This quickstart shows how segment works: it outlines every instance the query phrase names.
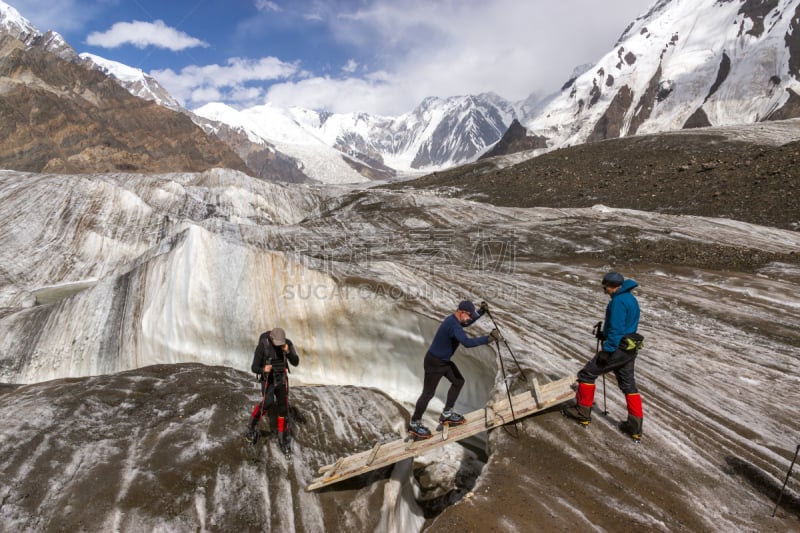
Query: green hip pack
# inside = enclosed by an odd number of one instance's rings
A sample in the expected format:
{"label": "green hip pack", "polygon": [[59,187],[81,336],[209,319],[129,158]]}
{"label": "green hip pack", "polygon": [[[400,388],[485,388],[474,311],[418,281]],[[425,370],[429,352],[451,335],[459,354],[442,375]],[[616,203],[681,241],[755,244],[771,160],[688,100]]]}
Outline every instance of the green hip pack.
{"label": "green hip pack", "polygon": [[638,351],[644,347],[644,338],[641,334],[635,333],[631,333],[623,336],[619,345],[619,349],[626,351]]}

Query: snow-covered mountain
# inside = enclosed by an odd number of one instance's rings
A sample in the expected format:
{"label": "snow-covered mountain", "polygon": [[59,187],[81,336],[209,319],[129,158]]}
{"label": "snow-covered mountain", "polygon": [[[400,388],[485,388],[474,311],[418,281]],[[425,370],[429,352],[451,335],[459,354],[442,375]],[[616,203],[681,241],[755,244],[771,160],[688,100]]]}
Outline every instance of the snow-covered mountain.
{"label": "snow-covered mountain", "polygon": [[75,51],[63,38],[59,33],[53,31],[41,32],[29,21],[22,16],[16,9],[0,0],[0,38],[4,34],[13,37],[28,46],[38,46],[66,60],[75,61],[78,57]]}
{"label": "snow-covered mountain", "polygon": [[[429,172],[473,161],[500,139],[516,117],[531,135],[547,138],[547,150],[575,144],[642,133],[662,132],[694,127],[742,124],[800,116],[800,35],[797,31],[800,0],[658,0],[625,30],[616,45],[595,64],[578,66],[559,94],[542,97],[535,95],[513,104],[493,93],[424,100],[415,110],[397,117],[375,116],[364,113],[334,114],[296,108],[282,110],[266,105],[237,111],[214,103],[194,111],[199,115],[243,130],[256,143],[272,144],[302,163],[303,171],[319,181],[354,181],[353,175],[364,176],[364,167],[380,172]],[[322,162],[345,153],[347,164]],[[354,160],[366,166],[352,170]]]}
{"label": "snow-covered mountain", "polygon": [[299,122],[322,138],[325,142],[357,157],[380,158],[391,167],[402,171],[429,170],[452,166],[473,160],[489,146],[500,139],[517,114],[510,102],[492,93],[444,98],[431,97],[426,99],[414,110],[398,117],[371,116],[365,113],[330,114],[299,110],[295,112]]}
{"label": "snow-covered mountain", "polygon": [[0,2],[0,29],[9,34],[23,41],[30,37],[36,37],[41,33],[13,7],[1,1]]}
{"label": "snow-covered mountain", "polygon": [[183,109],[180,102],[176,99],[156,80],[139,69],[89,53],[83,53],[79,56],[90,67],[116,79],[135,96],[155,102],[165,107],[175,110]]}
{"label": "snow-covered mountain", "polygon": [[544,109],[522,121],[530,133],[548,137],[550,148],[630,135],[708,126],[721,126],[797,117],[800,113],[800,32],[800,0],[658,0],[627,28],[616,45],[591,68],[567,85]]}
{"label": "snow-covered mountain", "polygon": [[357,171],[355,162],[349,164],[343,154],[330,146],[302,127],[295,119],[290,111],[267,104],[240,111],[221,103],[212,103],[195,110],[194,114],[198,117],[212,121],[211,125],[204,121],[206,131],[217,135],[220,127],[227,126],[242,133],[251,144],[271,147],[295,160],[300,171],[313,180],[324,183],[350,183],[368,181]]}
{"label": "snow-covered mountain", "polygon": [[[285,158],[283,168],[290,174],[299,174],[314,181],[325,183],[355,183],[375,179],[387,179],[399,174],[413,175],[454,166],[475,160],[489,147],[499,140],[518,114],[513,104],[495,94],[486,94],[442,98],[428,97],[414,110],[398,117],[378,116],[362,113],[335,114],[299,108],[280,108],[269,103],[240,110],[222,103],[211,103],[187,112],[205,131],[225,139],[249,164],[250,154],[270,153],[272,158]],[[90,54],[80,54],[85,64],[113,78],[135,96],[153,101],[171,109],[181,109],[180,104],[157,81],[140,70]],[[299,181],[288,173],[286,177],[263,176],[284,181]],[[261,174],[256,163],[250,165],[257,175]]]}
{"label": "snow-covered mountain", "polygon": [[[138,69],[85,52],[79,56],[83,64],[112,78],[134,95],[171,109],[185,112],[208,133],[219,137],[232,146],[258,176],[290,182],[309,180],[324,183],[356,183],[376,179],[389,179],[399,174],[412,175],[450,167],[475,160],[501,138],[518,114],[514,104],[493,93],[442,98],[428,97],[415,110],[397,117],[377,116],[366,113],[335,114],[299,108],[280,108],[269,103],[240,110],[222,103],[211,103],[191,111],[185,110],[157,80]],[[259,163],[266,157],[272,161],[279,160],[284,176],[264,172]],[[529,99],[519,105],[523,109],[536,104]]]}
{"label": "snow-covered mountain", "polygon": [[[281,109],[269,104],[238,110],[217,102],[186,113],[207,132],[219,137],[238,153],[255,175],[272,180],[347,183],[429,172],[473,161],[497,143],[516,117],[531,136],[546,138],[546,150],[610,138],[704,126],[733,125],[800,116],[800,32],[800,0],[656,0],[648,11],[630,24],[614,47],[594,65],[580,65],[558,94],[542,97],[533,94],[521,102],[510,102],[492,93],[423,100],[415,110],[396,117],[358,113],[336,114],[299,108]],[[178,110],[179,104],[152,78],[136,69],[86,53],[76,60],[105,73],[135,95]],[[41,34],[12,7],[0,1],[0,29],[21,39],[47,41],[51,50],[62,55],[76,54],[56,33]]]}
{"label": "snow-covered mountain", "polygon": [[475,96],[461,96],[446,98],[427,98],[415,110],[397,117],[377,116],[366,113],[335,114],[298,108],[282,109],[269,104],[238,110],[217,102],[192,110],[196,115],[242,129],[254,141],[274,144],[280,151],[303,161],[308,175],[323,181],[332,181],[314,170],[320,168],[329,175],[342,168],[343,162],[329,163],[329,168],[321,167],[321,162],[338,153],[375,169],[410,173],[435,170],[473,161],[501,137],[516,116],[513,104],[494,94],[488,93]]}

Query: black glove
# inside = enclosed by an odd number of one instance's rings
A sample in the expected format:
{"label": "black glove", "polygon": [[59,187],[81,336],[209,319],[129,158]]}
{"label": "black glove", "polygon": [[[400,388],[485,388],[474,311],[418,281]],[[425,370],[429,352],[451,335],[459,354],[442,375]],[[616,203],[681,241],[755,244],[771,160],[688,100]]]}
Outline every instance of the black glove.
{"label": "black glove", "polygon": [[488,313],[489,309],[489,305],[487,302],[483,301],[480,304],[479,308],[482,314]]}
{"label": "black glove", "polygon": [[605,366],[608,362],[609,359],[612,354],[611,353],[607,351],[602,350],[598,352],[597,353],[596,357],[597,365],[600,366]]}
{"label": "black glove", "polygon": [[496,328],[492,330],[488,336],[490,342],[499,342],[504,340],[504,339],[498,330]]}
{"label": "black glove", "polygon": [[602,321],[600,321],[594,326],[593,331],[595,337],[601,341],[606,339],[605,334],[604,336],[602,325]]}

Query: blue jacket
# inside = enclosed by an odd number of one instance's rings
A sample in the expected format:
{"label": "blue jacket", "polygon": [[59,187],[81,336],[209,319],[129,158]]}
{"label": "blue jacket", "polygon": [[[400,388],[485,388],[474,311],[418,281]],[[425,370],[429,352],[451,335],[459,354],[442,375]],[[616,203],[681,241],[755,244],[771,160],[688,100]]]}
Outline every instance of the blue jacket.
{"label": "blue jacket", "polygon": [[[444,361],[449,361],[460,344],[468,348],[488,344],[489,340],[488,336],[484,336],[472,338],[467,336],[461,324],[457,319],[455,314],[451,314],[442,322],[437,331],[428,350],[429,353],[435,357]],[[468,326],[474,323],[475,319],[467,322],[464,326]],[[478,311],[479,317],[483,314]]]}
{"label": "blue jacket", "polygon": [[623,336],[637,331],[640,314],[640,309],[638,303],[631,290],[637,287],[638,283],[631,279],[625,279],[620,287],[612,296],[606,308],[603,332],[605,337],[602,347],[604,351],[614,353],[617,349]]}

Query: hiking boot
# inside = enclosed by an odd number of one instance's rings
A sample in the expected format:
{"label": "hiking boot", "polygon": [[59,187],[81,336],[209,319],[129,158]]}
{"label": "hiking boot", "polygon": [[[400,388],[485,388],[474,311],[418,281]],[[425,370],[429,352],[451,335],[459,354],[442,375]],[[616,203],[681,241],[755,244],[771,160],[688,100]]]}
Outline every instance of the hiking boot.
{"label": "hiking boot", "polygon": [[577,421],[579,423],[584,426],[588,426],[591,421],[591,407],[582,406],[582,405],[575,404],[562,409],[562,414],[567,417]]}
{"label": "hiking boot", "polygon": [[285,432],[279,432],[277,436],[278,438],[278,443],[281,450],[284,454],[288,455],[291,451],[289,435]]}
{"label": "hiking boot", "polygon": [[426,427],[418,420],[412,420],[409,424],[408,429],[409,435],[416,440],[424,439],[428,439],[432,437],[431,431]]}
{"label": "hiking boot", "polygon": [[460,425],[466,423],[465,418],[461,415],[452,411],[444,411],[439,419],[439,423],[448,425],[453,426]]}
{"label": "hiking boot", "polygon": [[259,434],[259,433],[256,429],[249,427],[247,432],[245,436],[246,440],[252,444],[256,444],[258,440]]}
{"label": "hiking boot", "polygon": [[631,437],[635,441],[640,441],[642,434],[642,418],[629,415],[627,420],[620,422],[619,426],[618,426],[621,432]]}

